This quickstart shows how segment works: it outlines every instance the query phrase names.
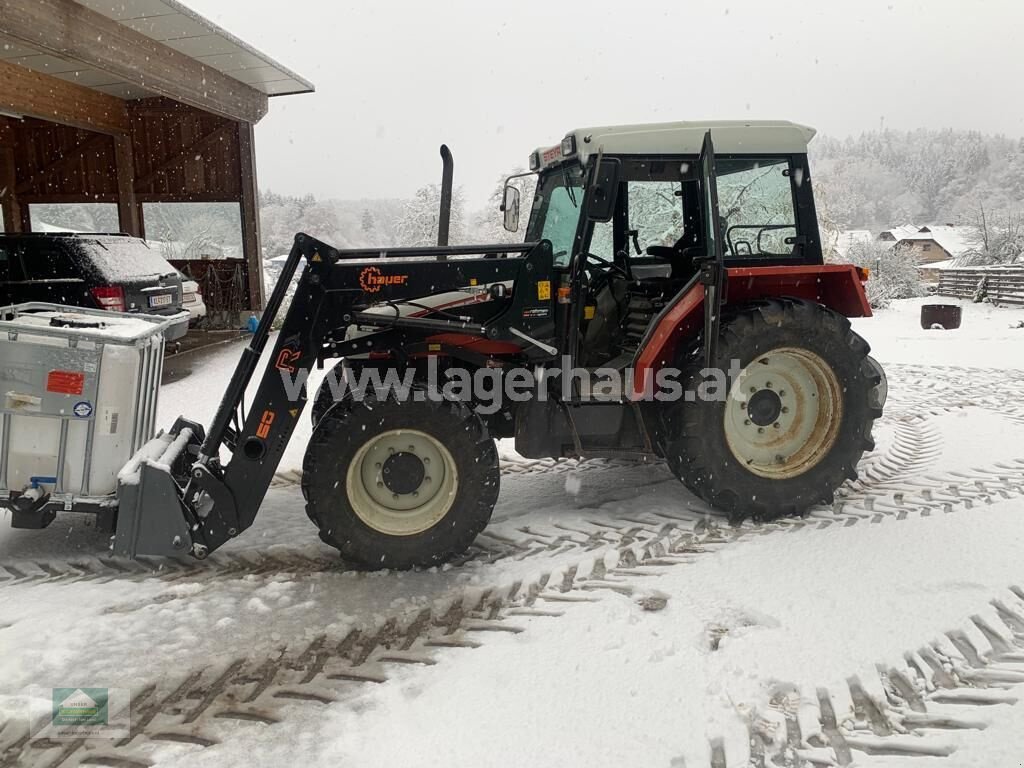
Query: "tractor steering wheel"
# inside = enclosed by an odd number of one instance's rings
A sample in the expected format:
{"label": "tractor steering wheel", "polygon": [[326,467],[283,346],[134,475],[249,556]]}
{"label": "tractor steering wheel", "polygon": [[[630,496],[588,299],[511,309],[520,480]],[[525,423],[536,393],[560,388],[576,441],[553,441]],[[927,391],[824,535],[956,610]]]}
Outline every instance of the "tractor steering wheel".
{"label": "tractor steering wheel", "polygon": [[606,269],[607,273],[615,272],[627,280],[631,279],[628,272],[621,266],[613,262],[589,252],[583,253],[584,264],[584,268],[588,270],[587,262],[591,260],[597,262]]}

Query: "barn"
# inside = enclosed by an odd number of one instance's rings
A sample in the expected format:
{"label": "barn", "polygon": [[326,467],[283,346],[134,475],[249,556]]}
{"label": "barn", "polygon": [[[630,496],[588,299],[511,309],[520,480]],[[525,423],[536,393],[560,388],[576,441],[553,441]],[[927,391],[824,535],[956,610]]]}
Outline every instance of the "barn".
{"label": "barn", "polygon": [[186,248],[171,254],[173,263],[200,283],[210,309],[226,323],[237,323],[238,314],[261,310],[264,300],[253,126],[267,114],[269,98],[313,92],[311,83],[175,0],[0,0],[0,204],[5,232],[27,232],[46,227],[42,217],[67,206],[96,213],[96,221],[108,221],[121,232],[153,240],[165,237],[163,221],[188,221],[198,204],[237,224],[236,245]]}

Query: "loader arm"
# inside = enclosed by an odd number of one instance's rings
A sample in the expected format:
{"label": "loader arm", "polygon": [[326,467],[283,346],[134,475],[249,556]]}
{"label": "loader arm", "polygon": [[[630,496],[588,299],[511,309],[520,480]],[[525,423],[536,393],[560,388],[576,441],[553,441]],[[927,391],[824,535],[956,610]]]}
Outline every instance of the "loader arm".
{"label": "loader arm", "polygon": [[[524,349],[524,356],[535,359],[548,355],[542,347],[523,340],[553,340],[555,335],[550,242],[509,245],[459,246],[368,251],[339,251],[305,234],[298,235],[254,335],[242,354],[209,429],[180,418],[170,434],[154,439],[181,446],[176,456],[161,447],[159,465],[145,458],[152,450],[133,459],[143,481],[126,495],[130,509],[121,508],[115,550],[120,554],[170,554],[186,549],[201,559],[252,525],[306,403],[305,376],[320,359],[345,353],[344,330],[355,322],[402,329],[408,334],[458,333],[489,340],[515,343]],[[409,317],[364,312],[372,304],[414,298],[464,287],[511,281],[515,287],[507,309],[489,321],[476,325],[443,318]],[[302,259],[306,262],[246,416],[240,418],[246,393],[264,354],[273,327]],[[172,487],[172,483],[178,503],[168,504]],[[176,515],[183,525],[167,524]],[[226,450],[231,456],[222,463],[221,454]],[[159,531],[155,539],[146,532]]]}

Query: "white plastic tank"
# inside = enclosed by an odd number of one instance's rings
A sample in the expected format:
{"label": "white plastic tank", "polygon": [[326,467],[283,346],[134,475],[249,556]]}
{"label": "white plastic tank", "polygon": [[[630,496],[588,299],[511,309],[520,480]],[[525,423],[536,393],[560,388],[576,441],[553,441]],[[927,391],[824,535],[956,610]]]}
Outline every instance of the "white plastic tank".
{"label": "white plastic tank", "polygon": [[153,433],[164,345],[161,330],[166,324],[165,319],[65,308],[28,312],[16,306],[13,318],[0,321],[0,496],[47,493],[66,504],[114,495],[118,471]]}

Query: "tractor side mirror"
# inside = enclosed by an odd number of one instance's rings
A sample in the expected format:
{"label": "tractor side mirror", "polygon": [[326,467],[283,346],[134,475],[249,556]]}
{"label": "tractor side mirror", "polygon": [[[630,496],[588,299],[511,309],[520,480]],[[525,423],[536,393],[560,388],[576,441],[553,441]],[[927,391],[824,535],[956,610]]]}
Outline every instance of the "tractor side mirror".
{"label": "tractor side mirror", "polygon": [[605,222],[610,221],[614,211],[616,195],[621,177],[621,164],[619,160],[614,158],[601,158],[592,178],[587,211],[587,216],[591,221]]}
{"label": "tractor side mirror", "polygon": [[516,232],[519,226],[520,210],[520,192],[518,188],[511,185],[506,185],[504,189],[503,200],[501,208],[504,215],[503,222],[504,228],[510,232]]}

